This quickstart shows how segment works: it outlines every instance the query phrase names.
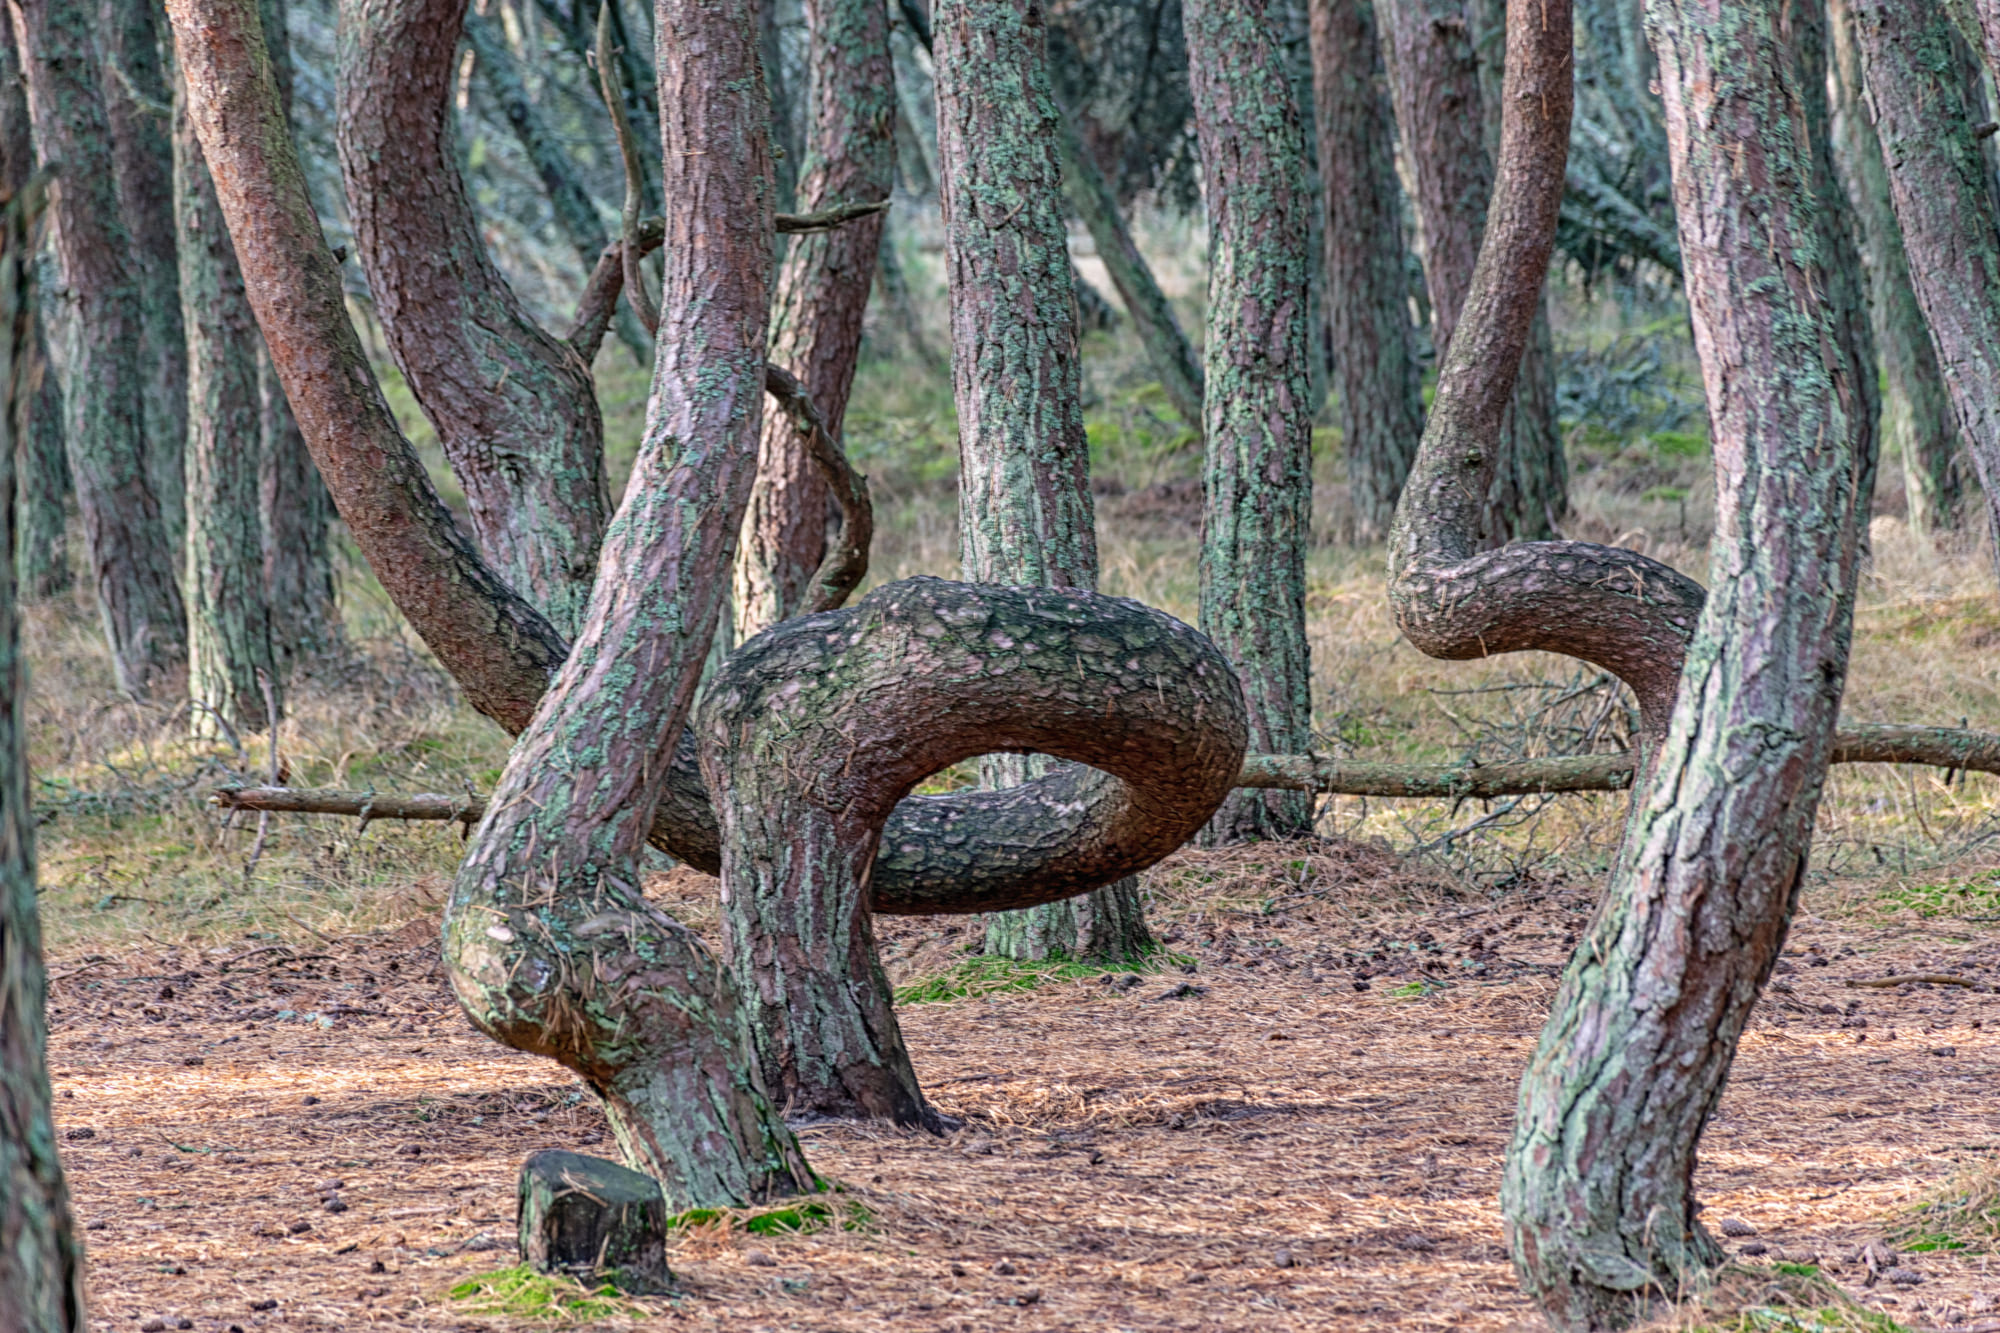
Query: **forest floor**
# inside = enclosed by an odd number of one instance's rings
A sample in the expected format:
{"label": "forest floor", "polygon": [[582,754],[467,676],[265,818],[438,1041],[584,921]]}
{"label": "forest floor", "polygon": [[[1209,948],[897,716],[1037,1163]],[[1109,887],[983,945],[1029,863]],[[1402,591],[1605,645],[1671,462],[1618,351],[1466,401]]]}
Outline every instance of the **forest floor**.
{"label": "forest floor", "polygon": [[[1507,1261],[1495,1199],[1518,1079],[1591,892],[1531,882],[1472,899],[1405,873],[1386,854],[1330,843],[1317,850],[1182,854],[1153,876],[1154,913],[1174,952],[1154,975],[994,972],[966,961],[964,919],[883,920],[892,971],[951,999],[903,1005],[903,1024],[928,1093],[966,1126],[948,1138],[840,1123],[805,1129],[810,1160],[843,1190],[850,1225],[804,1234],[752,1234],[739,1220],[679,1232],[669,1257],[681,1285],[671,1296],[580,1308],[569,1325],[799,1330],[1506,1329],[1535,1326]],[[514,1261],[514,1189],[519,1162],[541,1147],[610,1153],[601,1115],[577,1082],[550,1062],[504,1050],[471,1029],[437,976],[434,916],[393,928],[272,945],[263,939],[56,960],[51,1061],[69,1179],[88,1245],[94,1328],[514,1330],[532,1325],[449,1293]],[[2000,1328],[2000,1270],[1991,1247],[1904,1254],[1922,1284],[1865,1287],[1859,1247],[1908,1234],[1914,1204],[1961,1172],[1991,1172],[2000,1143],[2000,944],[1935,920],[1820,916],[1809,896],[1704,1144],[1698,1190],[1710,1225],[1737,1218],[1757,1232],[1729,1244],[1750,1267],[1812,1264],[1905,1328]],[[713,882],[683,870],[653,881],[670,911],[712,924]],[[1957,975],[1978,985],[1855,989],[1847,982],[1915,972]]]}

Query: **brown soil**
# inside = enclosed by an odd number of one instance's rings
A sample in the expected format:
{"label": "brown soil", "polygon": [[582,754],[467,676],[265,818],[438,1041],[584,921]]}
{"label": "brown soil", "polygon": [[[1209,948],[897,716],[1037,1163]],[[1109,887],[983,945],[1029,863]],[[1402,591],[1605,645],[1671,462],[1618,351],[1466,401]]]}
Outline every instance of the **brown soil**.
{"label": "brown soil", "polygon": [[[717,1227],[683,1235],[671,1256],[683,1291],[651,1302],[640,1327],[725,1326],[733,1330],[1498,1329],[1533,1326],[1506,1259],[1495,1200],[1516,1085],[1586,895],[1528,888],[1490,906],[1437,901],[1418,910],[1302,892],[1234,912],[1214,904],[1178,914],[1176,946],[1197,961],[1125,987],[1088,980],[906,1009],[903,1020],[925,1084],[940,1107],[968,1122],[948,1140],[838,1123],[805,1130],[811,1160],[874,1214],[869,1228],[772,1239]],[[551,1146],[606,1153],[602,1117],[565,1070],[496,1046],[469,1028],[433,971],[435,922],[417,920],[397,933],[291,948],[252,941],[216,951],[57,961],[51,1058],[70,1180],[89,1248],[94,1327],[223,1330],[520,1328],[464,1312],[444,1295],[456,1280],[513,1263],[514,1177],[526,1153]],[[1923,1285],[1863,1292],[1854,1253],[1926,1189],[2000,1145],[1992,1090],[2000,1085],[2000,951],[1924,929],[1871,930],[1804,918],[1750,1034],[1702,1160],[1706,1218],[1749,1221],[1766,1251],[1751,1262],[1812,1261],[1910,1327],[1950,1326],[2000,1295],[1993,1254],[1908,1255]],[[1844,981],[1910,971],[1963,974],[1985,988],[1849,989]],[[939,921],[884,922],[903,958],[950,948]],[[1420,997],[1391,994],[1424,975],[1452,982]],[[691,901],[704,885],[684,875],[668,891]],[[1160,999],[1183,982],[1205,993]]]}

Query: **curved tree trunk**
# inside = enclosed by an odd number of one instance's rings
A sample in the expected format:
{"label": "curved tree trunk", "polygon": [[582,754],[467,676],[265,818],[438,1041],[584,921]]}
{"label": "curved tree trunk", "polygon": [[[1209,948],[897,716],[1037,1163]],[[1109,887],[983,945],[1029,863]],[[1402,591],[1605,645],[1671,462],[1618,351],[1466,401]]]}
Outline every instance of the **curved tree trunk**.
{"label": "curved tree trunk", "polygon": [[[804,212],[889,198],[894,179],[894,86],[888,43],[888,19],[884,0],[807,0],[809,144],[797,186],[797,208]],[[862,318],[874,278],[883,214],[877,213],[827,231],[793,238],[778,274],[769,356],[803,383],[832,437],[838,440],[861,345]],[[802,437],[785,413],[772,407],[765,412],[759,468],[734,569],[734,624],[740,642],[797,612],[826,548],[830,492]]]}
{"label": "curved tree trunk", "polygon": [[[1316,204],[1307,189],[1302,136],[1285,70],[1269,37],[1262,0],[1190,0],[1184,8],[1194,111],[1203,165],[1210,248],[1204,375],[1207,391],[1200,595],[1200,625],[1236,665],[1246,693],[1252,746],[1261,752],[1304,753],[1311,748],[1311,681],[1305,622],[1305,562],[1310,537],[1312,488],[1308,214]],[[1205,836],[1220,843],[1310,835],[1313,824],[1313,799],[1294,792],[1242,792],[1227,797]]]}
{"label": "curved tree trunk", "polygon": [[[945,226],[960,447],[959,510],[962,566],[967,581],[1018,586],[1094,587],[1099,570],[1081,404],[1080,355],[1056,142],[1061,126],[1048,83],[1042,11],[1030,0],[984,4],[946,0],[933,11],[941,203]],[[1083,909],[1053,907],[1039,917],[1011,915],[988,921],[987,950],[1022,960],[1057,955],[1127,957],[1149,944],[1133,883],[1119,883],[1100,891],[1098,901]],[[1044,771],[1038,762],[994,760],[983,767],[987,787],[1015,785]]]}
{"label": "curved tree trunk", "polygon": [[1400,186],[1394,167],[1395,125],[1386,90],[1380,44],[1370,0],[1312,0],[1311,21],[1319,174],[1325,199],[1324,258],[1337,401],[1358,540],[1373,541],[1385,538],[1422,429],[1421,375],[1410,317]]}
{"label": "curved tree trunk", "polygon": [[755,474],[772,251],[773,181],[766,100],[747,0],[657,0],[665,193],[687,204],[669,216],[652,404],[632,480],[607,537],[583,630],[530,726],[520,735],[446,907],[445,952],[454,988],[474,1021],[497,1040],[565,1062],[600,1092],[626,1158],[661,1181],[673,1205],[737,1203],[811,1189],[814,1177],[762,1088],[728,975],[693,934],[649,905],[638,889],[638,862],[726,595],[728,563]]}
{"label": "curved tree trunk", "polygon": [[129,262],[140,297],[147,385],[144,401],[144,425],[148,472],[172,551],[180,552],[183,540],[183,453],[187,422],[187,350],[179,291],[170,112],[170,81],[164,65],[154,0],[101,0],[99,8],[102,59],[105,63],[103,88],[121,212],[132,243]]}
{"label": "curved tree trunk", "polygon": [[609,500],[602,459],[602,426],[590,372],[572,348],[530,320],[488,256],[458,171],[448,96],[465,0],[344,0],[337,82],[339,147],[357,248],[392,353],[431,423],[468,499],[474,535],[500,572],[567,634],[577,627],[589,591]]}
{"label": "curved tree trunk", "polygon": [[1847,168],[1847,183],[1866,255],[1874,338],[1886,380],[1881,432],[1886,450],[1901,456],[1910,531],[1921,536],[1958,528],[1963,487],[1957,456],[1957,431],[1950,402],[1915,291],[1879,140],[1864,100],[1863,81],[1850,0],[1829,0],[1828,13],[1839,112],[1835,122],[1841,138],[1839,161]]}
{"label": "curved tree trunk", "polygon": [[[0,1237],[0,1327],[25,1333],[83,1333],[88,1325],[84,1303],[82,1250],[75,1234],[51,1111],[45,1011],[47,980],[41,950],[34,850],[34,820],[25,749],[26,671],[20,648],[13,565],[13,504],[0,501]],[[30,412],[35,334],[33,289],[36,193],[13,193],[0,220],[0,498],[12,493],[13,427]]]}
{"label": "curved tree trunk", "polygon": [[214,189],[186,113],[184,96],[177,96],[174,132],[175,204],[184,328],[187,336],[186,562],[191,730],[199,740],[270,725],[264,690],[277,676],[264,583],[264,553],[259,511],[262,404],[257,369],[260,340]]}
{"label": "curved tree trunk", "polygon": [[[1687,290],[1711,411],[1719,485],[1714,585],[1687,647],[1683,690],[1631,822],[1605,902],[1571,962],[1525,1079],[1502,1193],[1517,1269],[1555,1326],[1574,1330],[1627,1327],[1657,1298],[1700,1289],[1723,1253],[1696,1220],[1691,1184],[1700,1133],[1717,1103],[1745,1021],[1781,946],[1800,882],[1844,681],[1866,460],[1855,457],[1852,415],[1864,410],[1834,321],[1824,307],[1823,220],[1816,214],[1812,147],[1796,68],[1782,42],[1778,2],[1726,7],[1656,0],[1649,13],[1661,66]],[[1514,91],[1516,54],[1530,55],[1531,24],[1510,26],[1509,117],[1532,129],[1531,88]],[[1541,67],[1567,84],[1567,22],[1561,52],[1544,52]]]}
{"label": "curved tree trunk", "polygon": [[1955,414],[1985,496],[1990,525],[2000,534],[2000,240],[1993,199],[1958,73],[1952,26],[1935,0],[1851,0],[1869,111],[1879,136],[1912,281]]}
{"label": "curved tree trunk", "polygon": [[[1415,169],[1434,342],[1441,360],[1447,355],[1469,288],[1495,178],[1485,140],[1488,114],[1480,90],[1480,63],[1473,39],[1473,16],[1466,0],[1389,0],[1385,7],[1397,119]],[[1553,361],[1545,315],[1539,304],[1520,365],[1507,367],[1516,387],[1501,425],[1504,447],[1487,479],[1480,528],[1486,546],[1550,537],[1567,510],[1567,475],[1554,413]]]}
{"label": "curved tree trunk", "polygon": [[64,0],[25,0],[14,9],[39,157],[61,168],[50,209],[58,268],[73,308],[59,323],[70,340],[61,357],[67,385],[65,437],[100,609],[120,689],[144,698],[180,670],[185,654],[185,625],[176,578],[177,562],[148,473],[145,402],[152,389],[145,364],[146,326],[131,254],[134,242],[123,221],[90,9]]}
{"label": "curved tree trunk", "polygon": [[1195,833],[1227,792],[1241,763],[1245,727],[1241,691],[1225,658],[1202,636],[1158,611],[1076,590],[1005,588],[914,579],[878,590],[849,610],[792,621],[743,646],[708,683],[697,723],[705,775],[717,800],[723,832],[724,911],[733,970],[746,997],[769,1091],[794,1116],[877,1117],[940,1128],[917,1086],[872,942],[868,877],[885,821],[918,780],[966,758],[996,751],[1036,751],[1096,765],[1144,817],[1127,826],[1125,855],[1158,860]]}

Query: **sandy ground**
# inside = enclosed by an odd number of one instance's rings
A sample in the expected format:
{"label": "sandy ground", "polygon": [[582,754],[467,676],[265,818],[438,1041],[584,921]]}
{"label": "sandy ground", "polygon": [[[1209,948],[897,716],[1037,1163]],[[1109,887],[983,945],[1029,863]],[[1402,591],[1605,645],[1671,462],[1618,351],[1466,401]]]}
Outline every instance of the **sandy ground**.
{"label": "sandy ground", "polygon": [[[1507,1329],[1533,1326],[1503,1250],[1495,1196],[1516,1090],[1582,895],[1551,895],[1364,921],[1337,910],[1208,917],[1180,932],[1195,975],[1172,968],[1129,989],[1087,981],[906,1009],[902,1019],[926,1089],[968,1126],[948,1139],[841,1124],[806,1129],[810,1158],[874,1215],[868,1228],[770,1239],[720,1227],[684,1234],[670,1256],[683,1288],[634,1319],[641,1327],[726,1326],[733,1330],[1106,1330]],[[432,972],[435,924],[418,920],[396,934],[290,950],[249,941],[211,952],[58,960],[52,1062],[69,1176],[88,1245],[94,1327],[106,1329],[512,1329],[510,1320],[467,1313],[445,1295],[455,1281],[514,1263],[514,1184],[521,1159],[542,1146],[606,1153],[602,1118],[566,1070],[498,1047],[470,1029]],[[1983,1324],[2000,1291],[1994,1254],[1911,1255],[1923,1284],[1862,1292],[1854,1250],[1956,1166],[2000,1148],[2000,946],[1932,930],[1870,931],[1806,918],[1749,1035],[1702,1159],[1704,1216],[1750,1222],[1768,1260],[1816,1260],[1853,1290],[1912,1328]],[[1986,989],[1851,990],[1845,980],[1922,970],[1970,976]],[[1420,997],[1390,994],[1423,974],[1452,982]],[[1157,998],[1184,981],[1207,989],[1191,998]]]}

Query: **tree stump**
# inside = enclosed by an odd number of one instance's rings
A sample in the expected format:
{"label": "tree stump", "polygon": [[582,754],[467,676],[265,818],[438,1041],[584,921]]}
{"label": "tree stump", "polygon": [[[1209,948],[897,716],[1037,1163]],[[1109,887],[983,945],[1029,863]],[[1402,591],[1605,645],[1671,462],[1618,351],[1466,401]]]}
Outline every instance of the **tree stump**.
{"label": "tree stump", "polygon": [[588,1283],[606,1282],[632,1293],[667,1290],[673,1278],[665,1260],[666,1204],[658,1180],[610,1161],[557,1150],[533,1153],[523,1165],[519,1182],[518,1234],[521,1259],[538,1271],[563,1274]]}

